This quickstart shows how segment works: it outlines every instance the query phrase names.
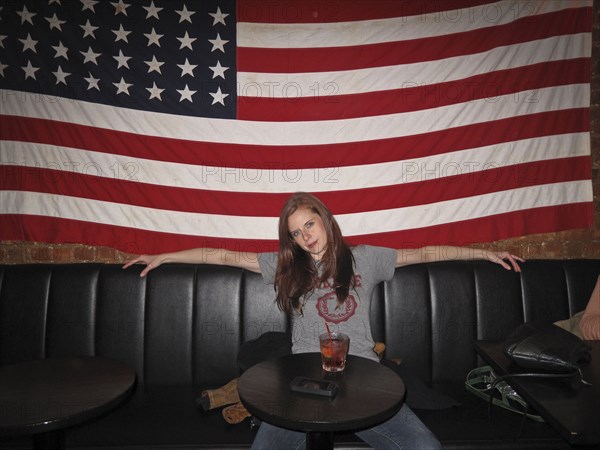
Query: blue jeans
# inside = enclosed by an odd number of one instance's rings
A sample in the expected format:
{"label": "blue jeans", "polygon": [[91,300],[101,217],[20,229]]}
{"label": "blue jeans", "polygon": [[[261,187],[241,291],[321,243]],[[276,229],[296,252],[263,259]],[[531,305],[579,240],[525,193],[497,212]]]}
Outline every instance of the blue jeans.
{"label": "blue jeans", "polygon": [[[403,405],[399,412],[389,420],[373,428],[355,433],[365,442],[375,449],[402,449],[406,450],[423,449],[442,449],[441,444],[433,434],[407,406]],[[251,448],[256,450],[289,449],[301,449],[305,448],[306,433],[279,428],[263,422],[260,427]]]}

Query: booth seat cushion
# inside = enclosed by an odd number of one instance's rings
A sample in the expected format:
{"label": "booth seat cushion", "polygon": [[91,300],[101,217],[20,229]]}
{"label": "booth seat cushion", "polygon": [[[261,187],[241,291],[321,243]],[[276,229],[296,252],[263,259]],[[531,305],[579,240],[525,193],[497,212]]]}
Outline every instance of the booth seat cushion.
{"label": "booth seat cushion", "polygon": [[[239,375],[236,359],[241,344],[269,331],[289,331],[289,319],[275,306],[273,287],[264,284],[261,275],[229,267],[165,264],[140,279],[141,265],[125,270],[114,264],[35,264],[29,265],[0,265],[0,366],[38,358],[85,355],[97,355],[116,359],[132,366],[137,372],[137,386],[131,397],[120,407],[102,417],[66,431],[66,448],[98,449],[157,448],[224,448],[249,447],[255,434],[247,422],[229,426],[218,411],[203,412],[194,401],[203,389],[219,387]],[[525,263],[520,274],[483,261],[448,261],[397,268],[393,279],[375,289],[371,313],[371,325],[374,339],[385,343],[387,358],[401,358],[410,370],[429,385],[463,403],[461,407],[434,411],[415,411],[447,448],[569,448],[549,425],[526,420],[519,432],[521,417],[494,407],[488,420],[486,403],[465,391],[464,380],[469,370],[483,364],[473,349],[474,339],[502,340],[518,325],[527,321],[556,322],[584,309],[600,272],[600,259],[592,260],[538,260]],[[0,439],[0,449],[31,448],[31,438]],[[339,448],[365,447],[353,434],[342,434],[335,439]]]}

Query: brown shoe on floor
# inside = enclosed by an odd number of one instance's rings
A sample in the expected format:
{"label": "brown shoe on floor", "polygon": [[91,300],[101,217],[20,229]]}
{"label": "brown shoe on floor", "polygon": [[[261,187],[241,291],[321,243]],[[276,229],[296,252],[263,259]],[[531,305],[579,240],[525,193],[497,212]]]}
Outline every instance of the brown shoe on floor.
{"label": "brown shoe on floor", "polygon": [[240,401],[223,409],[222,414],[226,422],[230,424],[237,424],[241,422],[246,418],[252,416],[246,409]]}
{"label": "brown shoe on floor", "polygon": [[237,388],[238,378],[235,378],[225,385],[217,389],[203,391],[199,402],[205,411],[219,407],[239,402],[240,401]]}
{"label": "brown shoe on floor", "polygon": [[377,355],[380,360],[382,359],[384,351],[385,351],[385,344],[381,342],[376,342],[373,348],[374,351]]}

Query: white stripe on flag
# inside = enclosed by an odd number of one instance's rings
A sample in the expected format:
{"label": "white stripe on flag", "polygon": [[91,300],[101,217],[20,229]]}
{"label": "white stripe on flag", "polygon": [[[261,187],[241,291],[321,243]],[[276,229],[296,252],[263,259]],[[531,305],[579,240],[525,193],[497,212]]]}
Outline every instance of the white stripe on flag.
{"label": "white stripe on flag", "polygon": [[[21,191],[0,191],[0,200],[5,214],[27,214],[93,222],[152,231],[190,235],[239,239],[277,239],[277,218],[212,215],[171,211],[56,195]],[[336,216],[344,235],[350,236],[427,227],[528,209],[582,202],[591,202],[594,196],[589,181],[575,181],[508,190],[474,197],[462,198],[425,205],[362,213],[342,214]]]}
{"label": "white stripe on flag", "polygon": [[594,198],[590,183],[586,181],[575,181],[508,190],[474,197],[463,198],[434,203],[427,205],[377,211],[369,213],[356,213],[336,216],[344,234],[354,236],[392,231],[413,229],[508,213],[527,209],[583,202],[590,202]]}
{"label": "white stripe on flag", "polygon": [[5,99],[3,106],[11,115],[60,121],[144,135],[177,138],[206,142],[273,146],[316,145],[368,141],[413,135],[501,119],[569,108],[587,108],[590,103],[590,84],[574,84],[570,85],[531,90],[421,111],[353,119],[306,122],[285,122],[275,126],[270,122],[261,122],[219,119],[209,119],[153,113],[65,99],[47,100],[40,105],[39,95],[24,92],[0,91],[1,98]]}
{"label": "white stripe on flag", "polygon": [[[470,55],[410,64],[333,72],[295,73],[286,74],[238,72],[238,96],[245,97],[289,98],[292,102],[294,98],[315,96],[315,85],[322,91],[329,85],[329,92],[335,87],[336,95],[345,95],[433,85],[438,83],[461,80],[477,75],[508,69],[512,69],[544,62],[587,57],[591,51],[592,40],[589,33],[553,37],[531,42],[501,47],[481,53]],[[488,89],[492,95],[495,91]]]}
{"label": "white stripe on flag", "polygon": [[282,170],[250,168],[232,168],[172,163],[65,147],[16,141],[3,141],[0,163],[9,166],[22,166],[139,182],[174,187],[228,192],[291,193],[298,191],[321,192],[398,185],[478,172],[485,170],[532,162],[571,157],[590,155],[590,140],[587,132],[533,138],[418,158],[406,159],[400,161],[347,167],[327,167],[316,169],[292,167]]}

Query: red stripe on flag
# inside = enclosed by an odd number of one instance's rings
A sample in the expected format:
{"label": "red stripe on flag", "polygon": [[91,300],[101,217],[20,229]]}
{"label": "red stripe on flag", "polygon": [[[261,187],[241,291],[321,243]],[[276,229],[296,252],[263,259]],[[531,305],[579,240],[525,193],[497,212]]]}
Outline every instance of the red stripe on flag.
{"label": "red stripe on flag", "polygon": [[243,72],[272,73],[305,73],[348,70],[390,66],[436,60],[485,52],[503,46],[507,46],[557,36],[588,32],[592,29],[592,8],[584,8],[554,12],[526,17],[504,25],[492,26],[454,34],[403,41],[343,47],[293,48],[271,48],[237,47],[237,69]]}
{"label": "red stripe on flag", "polygon": [[[238,115],[240,119],[263,121],[299,121],[341,119],[409,112],[462,103],[481,99],[498,97],[503,95],[514,94],[516,100],[526,101],[527,94],[521,92],[549,87],[590,82],[591,76],[591,61],[589,58],[555,61],[525,66],[517,69],[503,70],[455,81],[419,86],[407,79],[402,89],[372,92],[350,95],[327,95],[328,90],[324,90],[313,97],[278,98],[238,96]],[[245,87],[241,86],[242,94]]]}
{"label": "red stripe on flag", "polygon": [[280,170],[339,167],[378,163],[409,159],[506,142],[537,137],[589,131],[589,108],[577,108],[541,113],[458,127],[429,133],[365,142],[354,142],[328,145],[264,146],[199,142],[139,135],[47,120],[5,116],[0,116],[0,139],[54,145],[145,159],[200,165],[255,169]]}
{"label": "red stripe on flag", "polygon": [[[330,191],[315,194],[328,205],[334,214],[344,214],[365,211],[373,211],[423,205],[438,202],[449,201],[455,199],[472,197],[524,187],[589,179],[591,175],[591,157],[568,158],[535,162],[460,174],[399,185],[344,191]],[[445,168],[440,168],[440,173],[450,174],[457,170],[457,165],[450,164]],[[425,172],[424,177],[433,176]]]}
{"label": "red stripe on flag", "polygon": [[[217,248],[225,248],[230,250],[252,252],[275,251],[278,245],[275,241],[232,239],[170,234],[94,223],[48,217],[21,215],[2,215],[1,218],[3,226],[3,239],[33,241],[54,243],[75,242],[88,245],[107,246],[132,254],[147,253],[159,253],[200,247]],[[588,202],[550,207],[537,208],[436,226],[403,231],[348,237],[348,241],[354,245],[365,243],[396,248],[416,248],[426,245],[442,244],[455,245],[466,245],[478,242],[485,242],[529,234],[553,232],[585,226],[593,226],[593,205]]]}
{"label": "red stripe on flag", "polygon": [[[433,203],[503,191],[522,187],[589,179],[591,175],[591,157],[584,156],[527,163],[504,167],[494,167],[493,161],[489,163],[486,170],[474,171],[482,167],[462,167],[457,164],[449,164],[445,167],[434,167],[424,171],[422,180],[409,183],[371,188],[321,192],[316,195],[330,207],[334,214],[343,214],[392,209]],[[167,210],[221,215],[277,217],[289,194],[285,193],[258,193],[213,191],[177,188],[38,168],[14,166],[1,166],[0,171],[0,189],[55,194]],[[412,168],[408,160],[407,169]]]}
{"label": "red stripe on flag", "polygon": [[[496,2],[498,0],[452,0],[434,1],[412,0],[336,0],[326,1],[304,0],[275,0],[266,2],[254,0],[237,0],[237,22],[276,23],[318,23],[339,22],[388,18],[402,16],[415,16],[436,13],[440,13],[439,19],[456,20],[456,15],[452,11]],[[513,14],[532,14],[531,4],[522,7],[516,6]],[[497,14],[497,9],[494,5],[490,5],[489,15]]]}

